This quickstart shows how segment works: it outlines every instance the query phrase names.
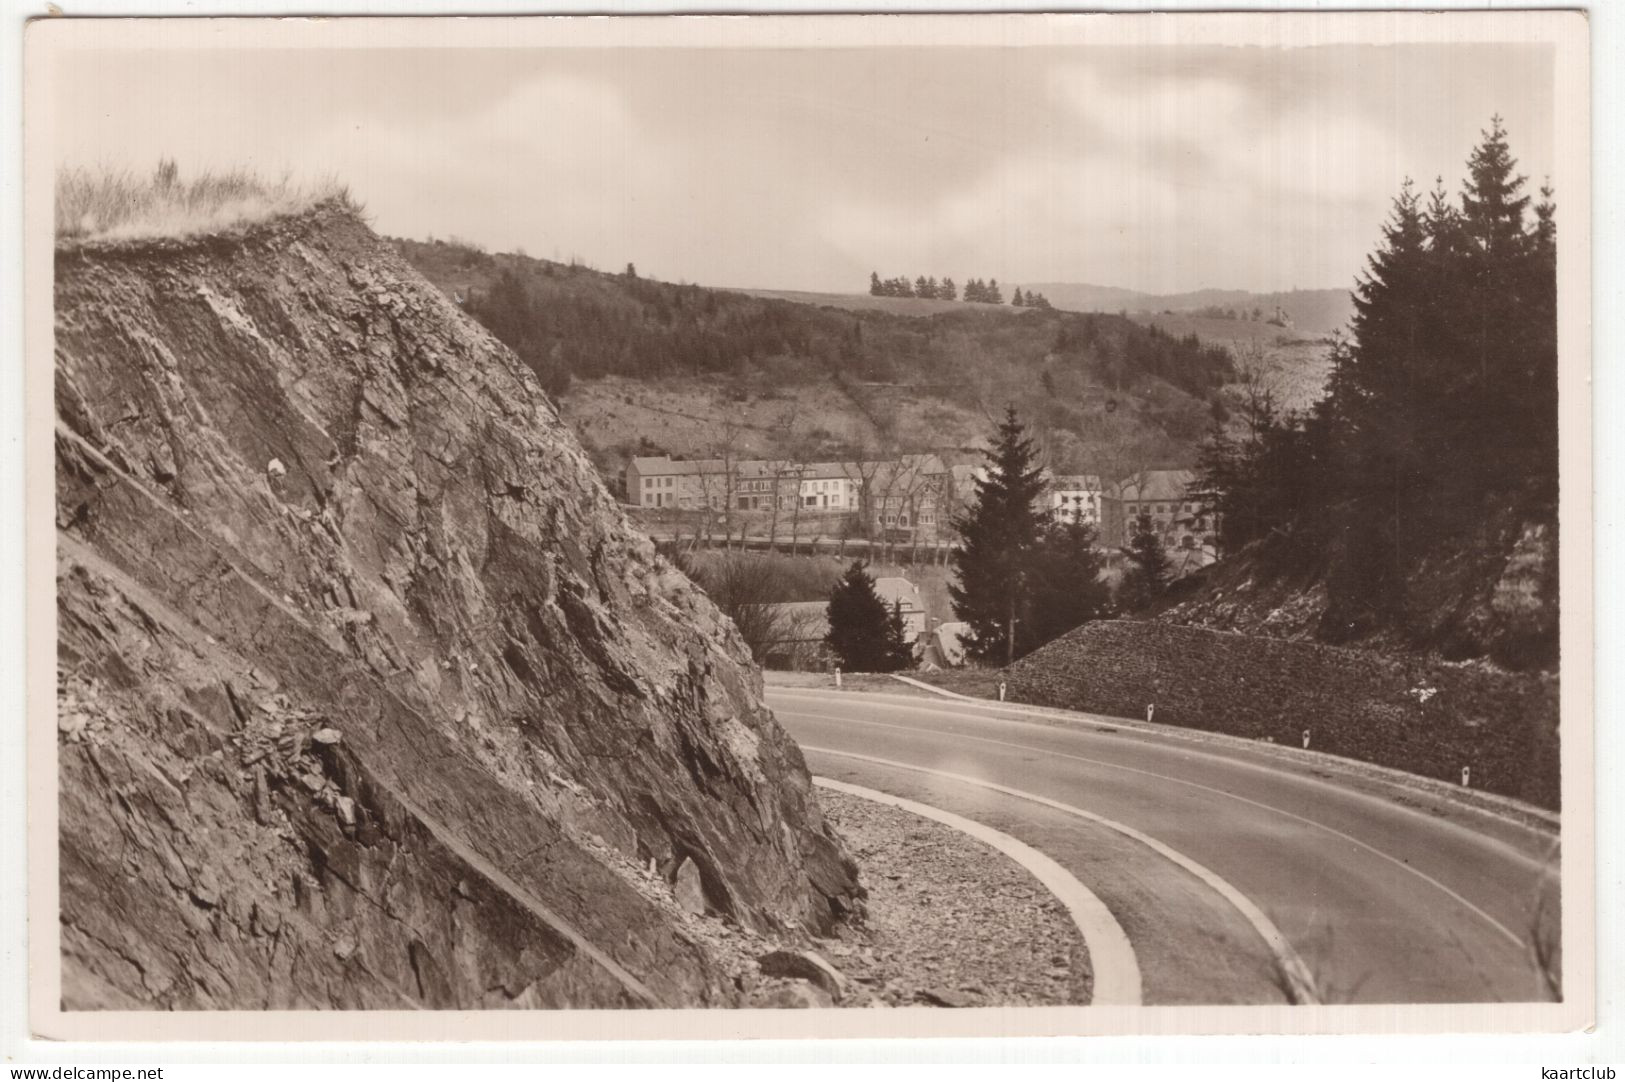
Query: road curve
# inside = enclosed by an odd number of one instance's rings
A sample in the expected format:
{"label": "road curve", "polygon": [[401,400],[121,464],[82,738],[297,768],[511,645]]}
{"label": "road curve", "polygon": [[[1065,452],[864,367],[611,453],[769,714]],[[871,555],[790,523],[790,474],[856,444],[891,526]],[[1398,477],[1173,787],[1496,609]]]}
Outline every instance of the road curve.
{"label": "road curve", "polygon": [[1522,1002],[1549,998],[1531,946],[1540,898],[1554,905],[1556,832],[1352,764],[1089,715],[1060,720],[1027,716],[1007,707],[916,696],[769,686],[768,703],[805,751],[813,773],[945,809],[1009,834],[1055,860],[1101,898],[1127,934],[1139,961],[1146,1004],[1270,1004],[1317,999],[1325,1003]]}

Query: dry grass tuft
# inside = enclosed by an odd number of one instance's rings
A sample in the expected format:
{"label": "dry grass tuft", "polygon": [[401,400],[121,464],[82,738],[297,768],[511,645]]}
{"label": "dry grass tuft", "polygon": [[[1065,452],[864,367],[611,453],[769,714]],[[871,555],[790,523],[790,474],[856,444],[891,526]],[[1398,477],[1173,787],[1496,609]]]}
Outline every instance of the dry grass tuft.
{"label": "dry grass tuft", "polygon": [[177,238],[230,229],[304,211],[320,203],[334,200],[351,209],[358,209],[345,186],[332,179],[312,184],[295,183],[288,175],[271,181],[247,171],[205,172],[189,180],[182,180],[175,162],[165,158],[148,178],[127,171],[98,168],[69,168],[58,171],[56,183],[55,224],[57,239],[106,240],[145,238]]}

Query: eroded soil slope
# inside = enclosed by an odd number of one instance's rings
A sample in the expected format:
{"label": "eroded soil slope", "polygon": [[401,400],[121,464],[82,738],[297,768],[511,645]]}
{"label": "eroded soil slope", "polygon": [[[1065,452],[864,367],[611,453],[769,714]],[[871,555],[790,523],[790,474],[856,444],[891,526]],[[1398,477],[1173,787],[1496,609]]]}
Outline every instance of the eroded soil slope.
{"label": "eroded soil slope", "polygon": [[630,885],[627,868],[654,866],[669,882],[686,860],[698,869],[705,908],[757,931],[824,930],[857,903],[855,871],[819,813],[801,755],[761,704],[759,681],[733,628],[625,522],[531,373],[341,206],[232,235],[171,243],[60,246],[57,253],[57,466],[63,991],[65,1007],[443,1007],[729,1003],[736,997],[705,948]]}

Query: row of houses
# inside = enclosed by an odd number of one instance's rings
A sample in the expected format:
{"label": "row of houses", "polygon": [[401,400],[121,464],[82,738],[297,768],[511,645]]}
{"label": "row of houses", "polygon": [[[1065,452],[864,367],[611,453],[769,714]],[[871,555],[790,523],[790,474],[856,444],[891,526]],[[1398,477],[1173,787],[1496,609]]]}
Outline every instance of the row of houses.
{"label": "row of houses", "polygon": [[947,538],[950,521],[974,495],[974,480],[980,468],[950,461],[937,453],[904,455],[898,459],[806,463],[783,460],[674,459],[668,456],[635,456],[625,470],[627,501],[640,508],[711,512],[720,515],[745,514],[851,516],[861,524],[861,532],[929,543]]}
{"label": "row of houses", "polygon": [[[866,534],[929,544],[951,539],[951,522],[975,500],[975,481],[985,476],[985,467],[946,453],[908,454],[894,460],[801,463],[788,460],[676,459],[666,456],[634,457],[625,470],[627,501],[640,508],[734,514],[851,516]],[[1060,521],[1094,524],[1104,546],[1127,545],[1142,518],[1148,519],[1170,548],[1211,552],[1216,544],[1217,522],[1193,487],[1195,476],[1190,470],[1145,470],[1108,484],[1096,475],[1049,475],[1045,498],[1050,513]]]}

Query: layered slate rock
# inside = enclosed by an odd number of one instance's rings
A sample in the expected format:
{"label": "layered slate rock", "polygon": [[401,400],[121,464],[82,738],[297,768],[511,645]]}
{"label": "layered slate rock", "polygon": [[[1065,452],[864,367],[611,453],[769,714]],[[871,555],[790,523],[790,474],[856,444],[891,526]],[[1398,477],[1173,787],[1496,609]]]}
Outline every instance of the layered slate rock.
{"label": "layered slate rock", "polygon": [[819,813],[802,756],[762,704],[759,679],[733,626],[626,521],[530,371],[341,206],[231,234],[183,241],[61,246],[56,253],[56,403],[63,993],[65,1007],[301,1007],[699,1005],[733,1002],[704,949],[635,887],[633,869],[693,866],[705,909],[758,931],[825,930],[858,903],[855,869]]}

